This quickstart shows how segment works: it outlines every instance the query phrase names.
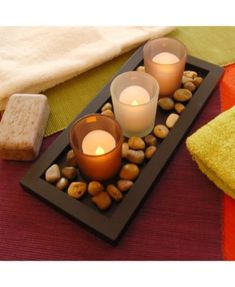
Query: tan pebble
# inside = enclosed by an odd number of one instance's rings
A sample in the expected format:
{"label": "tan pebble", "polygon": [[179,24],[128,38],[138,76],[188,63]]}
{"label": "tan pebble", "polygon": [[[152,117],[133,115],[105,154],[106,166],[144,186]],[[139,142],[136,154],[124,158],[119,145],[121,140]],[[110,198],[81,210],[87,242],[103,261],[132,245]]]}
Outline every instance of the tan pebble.
{"label": "tan pebble", "polygon": [[129,148],[129,147],[128,143],[124,142],[122,145],[122,157],[125,158],[126,158]]}
{"label": "tan pebble", "polygon": [[68,179],[64,177],[62,177],[62,179],[61,177],[57,183],[56,182],[56,187],[61,190],[63,190],[68,187],[69,183]]}
{"label": "tan pebble", "polygon": [[194,78],[198,76],[197,72],[188,70],[186,71],[184,71],[183,75],[186,77],[194,79]]}
{"label": "tan pebble", "polygon": [[134,180],[138,176],[140,171],[138,166],[135,164],[131,164],[131,163],[129,164],[125,164],[121,169],[120,174],[119,174],[121,179],[132,180]]}
{"label": "tan pebble", "polygon": [[113,118],[115,117],[113,112],[110,110],[106,110],[102,112],[101,111],[101,115],[103,115]]}
{"label": "tan pebble", "polygon": [[164,125],[160,124],[155,126],[153,131],[155,136],[161,139],[162,139],[166,138],[169,132],[169,129]]}
{"label": "tan pebble", "polygon": [[66,158],[66,162],[68,166],[76,166],[78,165],[76,156],[73,150],[70,150],[67,154]]}
{"label": "tan pebble", "polygon": [[110,197],[116,201],[118,202],[122,200],[123,196],[121,192],[115,185],[111,184],[107,186],[106,190]]}
{"label": "tan pebble", "polygon": [[200,86],[203,80],[203,78],[201,77],[197,77],[193,79],[195,80],[193,82],[196,86],[196,87]]}
{"label": "tan pebble", "polygon": [[185,106],[181,103],[176,103],[174,108],[176,112],[180,114],[185,110]]}
{"label": "tan pebble", "polygon": [[184,84],[184,88],[190,90],[188,91],[194,92],[196,88],[196,85],[192,82],[187,82]]}
{"label": "tan pebble", "polygon": [[147,146],[156,146],[157,145],[157,141],[156,137],[151,134],[147,135],[144,139],[144,140]]}
{"label": "tan pebble", "polygon": [[132,181],[128,180],[118,180],[117,185],[117,186],[121,192],[125,192],[129,190],[133,185],[134,183]]}
{"label": "tan pebble", "polygon": [[73,182],[69,185],[68,190],[68,195],[74,198],[78,199],[82,197],[85,193],[86,192],[87,184],[84,182]]}
{"label": "tan pebble", "polygon": [[61,175],[60,169],[58,165],[56,164],[54,164],[48,168],[45,174],[45,178],[47,182],[54,183],[58,181],[60,179]]}
{"label": "tan pebble", "polygon": [[190,77],[183,76],[182,79],[182,83],[183,85],[188,82],[193,82],[193,78],[188,78]]}
{"label": "tan pebble", "polygon": [[179,118],[179,115],[175,113],[172,113],[167,117],[166,122],[166,126],[169,128],[173,128],[173,127]]}
{"label": "tan pebble", "polygon": [[104,188],[103,184],[99,183],[101,182],[95,181],[91,181],[88,185],[88,192],[91,196],[95,196],[96,195],[100,192],[104,190]]}
{"label": "tan pebble", "polygon": [[152,158],[152,157],[157,150],[157,147],[155,146],[149,146],[145,151],[145,157],[148,159]]}
{"label": "tan pebble", "polygon": [[139,164],[143,163],[144,159],[144,152],[141,150],[133,150],[129,149],[127,153],[127,157],[126,155],[127,160],[131,162],[132,163]]}
{"label": "tan pebble", "polygon": [[131,149],[137,150],[141,150],[145,148],[145,143],[142,138],[135,136],[134,136],[130,138],[129,137],[128,144]]}
{"label": "tan pebble", "polygon": [[165,98],[160,98],[158,102],[158,104],[163,110],[168,111],[173,109],[174,107],[174,102],[171,98],[167,97],[163,97]]}
{"label": "tan pebble", "polygon": [[106,110],[111,110],[111,112],[113,108],[111,102],[110,104],[109,102],[105,104],[101,109],[102,113],[103,112]]}
{"label": "tan pebble", "polygon": [[143,66],[139,66],[136,70],[136,71],[141,72],[145,72],[145,67]]}
{"label": "tan pebble", "polygon": [[106,193],[108,192],[101,192],[91,198],[92,202],[101,210],[105,210],[109,208],[112,202],[110,196]]}
{"label": "tan pebble", "polygon": [[176,101],[183,102],[190,100],[192,97],[192,92],[187,89],[177,89],[174,94],[173,96]]}
{"label": "tan pebble", "polygon": [[62,170],[62,175],[67,178],[67,179],[72,180],[76,177],[77,173],[77,171],[75,167],[69,166],[68,167],[64,167]]}

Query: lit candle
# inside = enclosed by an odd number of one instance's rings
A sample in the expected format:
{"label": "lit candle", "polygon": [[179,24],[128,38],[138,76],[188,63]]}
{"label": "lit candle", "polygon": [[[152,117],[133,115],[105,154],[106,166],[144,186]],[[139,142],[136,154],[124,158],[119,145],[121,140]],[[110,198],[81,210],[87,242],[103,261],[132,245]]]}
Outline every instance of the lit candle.
{"label": "lit candle", "polygon": [[150,101],[150,97],[148,91],[142,87],[137,85],[133,85],[124,89],[121,93],[119,99],[122,102],[127,104],[136,106],[142,104],[148,103]]}
{"label": "lit candle", "polygon": [[167,38],[160,38],[147,42],[144,47],[144,59],[145,71],[155,77],[159,84],[160,90],[160,96],[172,96],[175,90],[180,87],[183,73],[187,56],[187,52],[185,46],[179,41],[175,39]]}
{"label": "lit candle", "polygon": [[90,155],[101,155],[106,153],[112,150],[116,145],[115,139],[114,138],[111,134],[104,130],[96,130],[89,132],[84,138],[82,143],[82,147],[83,153]]}
{"label": "lit candle", "polygon": [[167,52],[162,52],[156,55],[152,58],[152,61],[158,64],[174,64],[180,61],[178,57],[175,55],[171,53]]}
{"label": "lit candle", "polygon": [[123,137],[121,127],[117,121],[109,117],[98,114],[91,114],[82,118],[73,124],[70,130],[70,144],[77,158],[80,171],[87,177],[94,180],[106,180],[114,176],[119,171],[121,164],[121,152]]}
{"label": "lit candle", "polygon": [[144,136],[151,132],[154,126],[156,114],[158,95],[159,89],[157,81],[151,76],[149,74],[135,71],[132,71],[121,74],[115,78],[111,85],[111,93],[115,116],[117,120],[120,124],[126,137],[137,136]]}

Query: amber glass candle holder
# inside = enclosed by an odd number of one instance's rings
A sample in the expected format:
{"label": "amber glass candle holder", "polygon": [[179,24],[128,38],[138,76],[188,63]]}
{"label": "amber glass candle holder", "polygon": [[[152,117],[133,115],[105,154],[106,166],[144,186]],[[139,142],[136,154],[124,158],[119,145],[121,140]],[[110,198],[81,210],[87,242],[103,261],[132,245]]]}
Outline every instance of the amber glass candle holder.
{"label": "amber glass candle holder", "polygon": [[148,41],[145,45],[143,51],[144,55],[144,59],[145,71],[153,76],[158,82],[160,89],[160,97],[172,96],[175,90],[180,87],[183,73],[185,66],[187,56],[187,52],[186,48],[184,44],[178,40],[171,38],[164,37],[153,40]]}
{"label": "amber glass candle holder", "polygon": [[[112,177],[117,174],[121,165],[121,152],[123,137],[121,127],[117,121],[109,117],[103,115],[97,114],[90,114],[80,119],[73,124],[70,130],[70,144],[77,158],[79,167],[84,176],[90,179],[95,180],[106,180]],[[87,150],[90,149],[94,149],[94,146],[97,146],[96,152],[93,154],[88,154],[84,152],[84,144],[88,144]],[[92,132],[98,132],[97,136],[93,137],[93,140],[87,142],[85,137]],[[108,144],[107,139],[109,140],[112,139],[113,148],[106,152],[105,145],[107,149]],[[104,136],[102,140],[103,133]]]}

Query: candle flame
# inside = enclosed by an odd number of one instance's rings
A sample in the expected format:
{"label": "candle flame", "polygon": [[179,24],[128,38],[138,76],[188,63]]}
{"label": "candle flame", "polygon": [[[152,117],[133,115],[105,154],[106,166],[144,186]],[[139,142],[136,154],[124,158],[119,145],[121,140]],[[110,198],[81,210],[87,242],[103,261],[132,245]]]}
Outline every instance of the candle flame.
{"label": "candle flame", "polygon": [[139,104],[138,101],[134,100],[133,100],[131,104],[132,105],[137,106]]}
{"label": "candle flame", "polygon": [[100,146],[98,146],[95,153],[97,155],[101,155],[105,153],[104,149]]}

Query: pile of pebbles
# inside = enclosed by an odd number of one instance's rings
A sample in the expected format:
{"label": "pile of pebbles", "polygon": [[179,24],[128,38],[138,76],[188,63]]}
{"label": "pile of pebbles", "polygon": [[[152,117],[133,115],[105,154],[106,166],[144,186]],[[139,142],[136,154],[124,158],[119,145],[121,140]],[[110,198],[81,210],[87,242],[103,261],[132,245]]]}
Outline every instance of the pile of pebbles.
{"label": "pile of pebbles", "polygon": [[[89,194],[93,203],[101,210],[105,210],[109,208],[112,203],[112,201],[119,202],[123,199],[124,195],[133,185],[135,180],[140,173],[140,169],[139,165],[143,163],[145,158],[150,159],[156,150],[156,146],[148,146],[146,142],[141,137],[131,137],[128,141],[123,143],[122,150],[122,156],[124,160],[115,183],[107,184],[97,181],[77,181],[76,179],[78,175],[78,165],[76,157],[73,150],[69,150],[66,157],[66,166],[61,169],[58,164],[54,164],[47,169],[45,173],[45,180],[50,183],[55,185],[59,190],[66,191],[69,196],[75,199],[80,199],[87,193]],[[146,136],[147,142],[151,142],[150,138]]]}
{"label": "pile of pebbles", "polygon": [[[76,179],[78,175],[78,165],[76,157],[73,150],[69,150],[66,156],[66,166],[61,169],[58,164],[54,164],[47,169],[45,173],[45,180],[54,185],[60,190],[67,192],[68,196],[78,200],[88,193],[91,198],[91,201],[96,205],[99,210],[106,210],[111,206],[112,201],[119,202],[123,199],[126,192],[130,190],[141,171],[141,167],[146,161],[150,160],[157,151],[157,144],[159,140],[164,140],[167,136],[185,109],[187,102],[192,98],[193,93],[202,82],[203,78],[199,77],[195,71],[185,71],[182,80],[182,87],[176,90],[172,98],[168,97],[160,98],[157,105],[163,110],[167,112],[171,112],[164,123],[158,124],[154,127],[153,132],[143,138],[136,136],[134,136],[128,139],[124,137],[124,141],[122,145],[122,154],[123,162],[116,180],[115,183],[107,184],[97,181],[77,181]],[[111,103],[107,102],[101,109],[100,114],[114,118],[113,108]],[[136,69],[139,71],[144,72],[144,66],[140,66]]]}

